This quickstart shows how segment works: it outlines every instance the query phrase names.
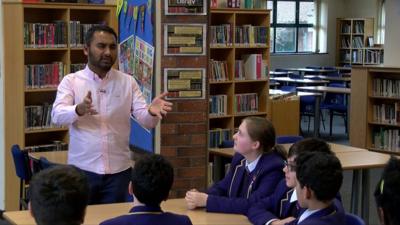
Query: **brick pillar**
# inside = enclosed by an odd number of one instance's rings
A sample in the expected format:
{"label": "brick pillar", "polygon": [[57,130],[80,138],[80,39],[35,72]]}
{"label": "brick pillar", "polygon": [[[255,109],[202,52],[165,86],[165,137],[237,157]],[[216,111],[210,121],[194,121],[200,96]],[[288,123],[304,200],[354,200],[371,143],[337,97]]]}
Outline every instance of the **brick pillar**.
{"label": "brick pillar", "polygon": [[[196,188],[202,190],[206,187],[208,151],[207,147],[208,105],[208,81],[206,81],[206,98],[198,100],[173,100],[173,111],[169,113],[162,121],[161,126],[161,154],[169,159],[174,167],[175,178],[170,198],[185,197],[185,192],[191,188]],[[207,78],[208,66],[208,50],[205,56],[164,56],[164,24],[167,23],[208,23],[208,16],[178,16],[174,15],[166,16],[164,12],[164,1],[162,1],[161,32],[161,37],[162,44],[161,55],[162,87],[164,87],[164,68],[205,68]]]}

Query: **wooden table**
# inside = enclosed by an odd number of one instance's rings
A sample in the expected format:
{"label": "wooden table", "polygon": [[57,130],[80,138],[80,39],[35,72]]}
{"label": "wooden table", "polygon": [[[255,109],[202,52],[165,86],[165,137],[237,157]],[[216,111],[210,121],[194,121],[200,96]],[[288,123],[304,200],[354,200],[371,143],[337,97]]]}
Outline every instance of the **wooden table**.
{"label": "wooden table", "polygon": [[68,160],[68,151],[51,151],[47,152],[31,152],[28,154],[30,158],[39,161],[40,157],[45,157],[48,161],[59,164],[67,164]]}
{"label": "wooden table", "polygon": [[317,78],[330,81],[348,82],[351,82],[351,77],[342,77],[332,76],[316,75],[307,75],[303,77],[308,79]]}
{"label": "wooden table", "polygon": [[304,68],[285,68],[285,70],[294,71],[299,71],[301,76],[304,76],[305,74],[305,73],[309,72],[321,74],[325,74],[335,72],[338,70],[334,69],[320,69]]}
{"label": "wooden table", "polygon": [[287,77],[276,77],[274,78],[270,78],[271,81],[284,82],[290,83],[307,84],[315,85],[322,84],[326,84],[330,82],[327,80],[321,80],[303,79],[295,79]]}
{"label": "wooden table", "polygon": [[[189,216],[194,225],[249,225],[251,224],[245,216],[236,214],[208,213],[203,209],[189,210],[186,207],[186,203],[184,199],[171,199],[162,203],[162,210],[172,212]],[[120,203],[116,204],[90,205],[87,208],[84,224],[89,224],[91,225],[98,224],[103,221],[120,215],[127,214],[132,207],[132,203]],[[35,224],[33,217],[30,215],[29,211],[13,211],[11,212],[5,212],[3,215],[5,219],[13,224]],[[163,224],[161,220],[159,224]]]}
{"label": "wooden table", "polygon": [[[329,143],[332,151],[334,152],[340,161],[344,170],[353,170],[352,184],[351,203],[350,212],[357,215],[360,207],[361,209],[361,217],[367,222],[369,218],[369,198],[370,190],[369,169],[374,168],[380,168],[385,166],[391,155],[379,153],[369,151],[365,149],[337,144]],[[235,154],[233,148],[228,148],[222,149],[210,148],[209,153],[216,156],[220,156],[230,158]],[[361,193],[361,205],[358,204],[358,193]],[[291,144],[284,144],[284,148],[288,150]]]}

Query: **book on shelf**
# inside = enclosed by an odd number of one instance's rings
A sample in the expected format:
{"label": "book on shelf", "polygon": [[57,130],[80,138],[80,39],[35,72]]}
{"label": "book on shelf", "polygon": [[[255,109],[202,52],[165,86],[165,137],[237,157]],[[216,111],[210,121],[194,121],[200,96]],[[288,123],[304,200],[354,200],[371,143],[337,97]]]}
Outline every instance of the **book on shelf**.
{"label": "book on shelf", "polygon": [[31,152],[40,152],[57,151],[61,151],[68,150],[68,144],[62,141],[56,140],[57,141],[53,141],[53,143],[49,144],[35,145],[31,146],[27,146],[23,149],[26,151]]}
{"label": "book on shelf", "polygon": [[227,95],[225,94],[223,95],[210,95],[209,102],[209,115],[212,116],[220,116],[227,115]]}
{"label": "book on shelf", "polygon": [[209,131],[209,148],[217,148],[222,142],[226,140],[230,140],[232,136],[232,133],[230,129],[226,128],[215,128],[210,130]]}
{"label": "book on shelf", "polygon": [[388,79],[374,78],[373,81],[373,95],[376,96],[387,97],[391,97],[400,98],[400,80],[396,79]]}
{"label": "book on shelf", "polygon": [[224,81],[228,80],[229,75],[228,74],[228,65],[226,61],[219,61],[211,59],[210,62],[210,81]]}
{"label": "book on shelf", "polygon": [[232,35],[231,24],[221,24],[219,25],[214,25],[210,26],[209,31],[210,29],[210,45],[215,46],[231,46],[232,44]]}
{"label": "book on shelf", "polygon": [[50,64],[31,64],[25,65],[25,89],[48,88],[56,88],[62,79],[65,74],[66,69],[64,62],[54,62]]}
{"label": "book on shelf", "polygon": [[258,112],[258,94],[256,93],[245,93],[243,94],[235,94],[234,103],[234,107],[235,113],[253,113]]}
{"label": "book on shelf", "polygon": [[88,30],[92,27],[96,25],[105,24],[105,22],[102,22],[94,24],[84,24],[79,21],[70,21],[69,32],[70,47],[75,48],[80,48],[84,47],[85,41],[86,43],[85,36]]}
{"label": "book on shelf", "polygon": [[351,32],[351,26],[350,21],[346,22],[348,21],[344,22],[342,22],[341,27],[341,33],[346,34],[350,34]]}
{"label": "book on shelf", "polygon": [[248,80],[253,80],[266,79],[266,71],[265,66],[266,66],[262,57],[262,54],[244,54],[246,55],[242,55],[244,70],[245,79]]}
{"label": "book on shelf", "polygon": [[33,130],[49,128],[59,128],[63,127],[61,126],[56,125],[51,122],[51,117],[52,105],[47,103],[45,103],[41,105],[31,105],[25,106],[25,114],[24,121],[26,130]]}
{"label": "book on shelf", "polygon": [[267,43],[268,35],[268,28],[265,26],[255,26],[248,24],[247,24],[240,26],[236,26],[235,31],[235,33],[236,45],[241,46],[265,46],[269,43]]}
{"label": "book on shelf", "polygon": [[354,21],[353,27],[354,29],[353,28],[353,33],[362,34],[364,33],[364,21]]}
{"label": "book on shelf", "polygon": [[65,21],[58,20],[51,23],[30,23],[24,22],[24,47],[29,48],[63,48],[67,47],[67,25]]}
{"label": "book on shelf", "polygon": [[373,107],[373,121],[376,122],[384,123],[389,124],[399,124],[400,122],[400,107],[399,109],[400,103],[398,102],[394,102],[396,103],[388,104],[379,104],[381,105],[374,104]]}
{"label": "book on shelf", "polygon": [[374,130],[372,134],[373,137],[372,144],[373,147],[379,149],[389,151],[399,152],[400,150],[400,144],[399,129],[388,129],[381,127],[379,128]]}

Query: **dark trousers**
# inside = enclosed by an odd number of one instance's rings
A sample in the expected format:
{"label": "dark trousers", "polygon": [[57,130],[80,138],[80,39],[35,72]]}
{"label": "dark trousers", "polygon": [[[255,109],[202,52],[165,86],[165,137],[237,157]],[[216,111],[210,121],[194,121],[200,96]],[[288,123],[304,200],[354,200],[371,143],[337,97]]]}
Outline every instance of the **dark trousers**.
{"label": "dark trousers", "polygon": [[115,174],[99,174],[83,170],[87,177],[90,187],[89,204],[106,204],[111,203],[126,202],[129,196],[128,188],[131,174],[131,168],[126,170]]}

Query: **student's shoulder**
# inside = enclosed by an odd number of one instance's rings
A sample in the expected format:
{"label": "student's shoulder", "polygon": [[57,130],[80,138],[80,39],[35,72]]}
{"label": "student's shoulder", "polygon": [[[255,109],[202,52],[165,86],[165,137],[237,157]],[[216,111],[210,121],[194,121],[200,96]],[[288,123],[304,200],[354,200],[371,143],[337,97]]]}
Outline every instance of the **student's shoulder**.
{"label": "student's shoulder", "polygon": [[270,152],[272,153],[268,153],[262,154],[264,155],[260,158],[260,162],[264,167],[271,168],[278,168],[280,169],[284,167],[284,161],[282,157],[277,153],[275,152]]}
{"label": "student's shoulder", "polygon": [[123,215],[113,218],[106,220],[100,223],[100,225],[127,225],[131,224],[134,225],[128,221],[132,221],[132,215],[127,214],[129,215]]}

